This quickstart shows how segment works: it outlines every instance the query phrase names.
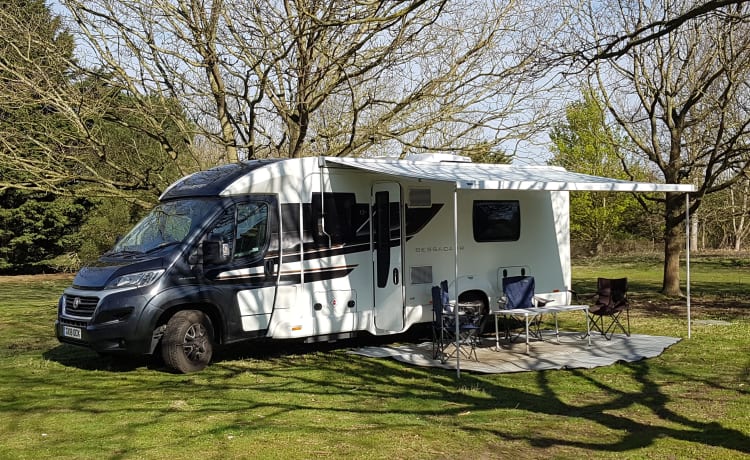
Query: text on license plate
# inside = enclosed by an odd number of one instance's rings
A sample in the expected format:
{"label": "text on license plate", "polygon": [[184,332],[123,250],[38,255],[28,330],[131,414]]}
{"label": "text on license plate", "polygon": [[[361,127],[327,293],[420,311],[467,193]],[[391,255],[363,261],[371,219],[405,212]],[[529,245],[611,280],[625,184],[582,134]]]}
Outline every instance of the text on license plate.
{"label": "text on license plate", "polygon": [[81,339],[82,337],[80,328],[65,326],[63,326],[63,336],[77,339]]}

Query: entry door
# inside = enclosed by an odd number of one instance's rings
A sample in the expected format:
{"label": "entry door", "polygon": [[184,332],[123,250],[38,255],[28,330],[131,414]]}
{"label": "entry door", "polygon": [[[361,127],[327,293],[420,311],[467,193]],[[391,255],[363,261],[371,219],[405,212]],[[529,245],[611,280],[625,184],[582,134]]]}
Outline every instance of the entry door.
{"label": "entry door", "polygon": [[373,269],[375,324],[378,329],[386,331],[401,331],[404,326],[404,299],[402,257],[402,246],[403,238],[401,209],[402,209],[400,184],[387,182],[374,184],[372,190],[371,205],[372,219]]}

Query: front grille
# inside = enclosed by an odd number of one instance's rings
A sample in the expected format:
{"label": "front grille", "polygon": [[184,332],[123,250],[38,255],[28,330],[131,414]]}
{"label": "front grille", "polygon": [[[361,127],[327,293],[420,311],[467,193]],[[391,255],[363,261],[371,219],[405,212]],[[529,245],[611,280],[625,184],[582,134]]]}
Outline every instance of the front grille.
{"label": "front grille", "polygon": [[80,321],[72,320],[64,318],[60,318],[59,320],[60,324],[64,325],[69,326],[84,328],[88,325],[86,321]]}
{"label": "front grille", "polygon": [[64,313],[68,315],[84,318],[88,318],[92,317],[99,300],[97,297],[88,297],[69,295],[65,295]]}

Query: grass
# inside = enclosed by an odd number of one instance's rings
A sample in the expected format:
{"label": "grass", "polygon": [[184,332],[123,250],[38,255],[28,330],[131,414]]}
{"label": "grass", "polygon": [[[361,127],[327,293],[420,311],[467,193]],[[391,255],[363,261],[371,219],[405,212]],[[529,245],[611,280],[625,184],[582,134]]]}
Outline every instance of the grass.
{"label": "grass", "polygon": [[[460,380],[450,371],[412,367],[392,360],[365,358],[345,352],[354,342],[316,345],[252,344],[224,349],[210,368],[198,374],[174,376],[143,360],[117,363],[80,348],[59,344],[52,334],[56,300],[70,277],[0,277],[0,446],[0,458],[18,459],[63,458],[268,458],[291,459],[330,458],[680,458],[750,458],[750,270],[750,264],[712,259],[694,260],[694,319],[724,319],[729,325],[694,323],[692,339],[679,341],[658,358],[594,369],[494,375],[463,374]],[[661,276],[659,261],[622,259],[605,270],[598,261],[574,266],[575,285],[582,290],[592,287],[600,274],[627,275],[632,282],[634,332],[686,337],[685,302],[658,295]]]}

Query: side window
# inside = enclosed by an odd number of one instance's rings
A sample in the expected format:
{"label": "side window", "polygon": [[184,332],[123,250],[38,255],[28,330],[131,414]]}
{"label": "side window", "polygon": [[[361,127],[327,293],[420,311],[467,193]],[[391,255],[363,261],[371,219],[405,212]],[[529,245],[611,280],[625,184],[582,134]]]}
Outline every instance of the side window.
{"label": "side window", "polygon": [[518,200],[513,200],[491,201],[474,201],[473,206],[473,230],[475,242],[494,242],[517,241],[520,237],[520,208]]}
{"label": "side window", "polygon": [[212,240],[220,242],[222,246],[222,251],[225,256],[231,256],[234,245],[235,213],[237,207],[233,206],[224,211],[224,212],[219,218],[215,226],[209,233],[208,238]]}
{"label": "side window", "polygon": [[[318,246],[327,246],[329,236],[332,244],[344,244],[354,242],[357,230],[367,219],[367,212],[361,212],[357,205],[355,195],[351,193],[328,193],[324,195],[325,202],[321,203],[321,193],[314,193],[312,197],[310,218],[307,222],[314,240]],[[325,229],[318,228],[325,210]]]}
{"label": "side window", "polygon": [[233,255],[233,259],[248,257],[253,257],[264,249],[267,241],[268,205],[264,203],[241,203],[228,208],[219,218],[216,224],[209,234],[209,238],[222,243],[222,250],[227,255]]}
{"label": "side window", "polygon": [[264,203],[243,203],[237,205],[237,231],[235,243],[234,258],[251,257],[257,255],[260,251],[264,249],[267,239],[268,205]]}
{"label": "side window", "polygon": [[[281,218],[283,231],[281,241],[282,239],[281,246],[284,250],[299,249],[300,241],[300,204],[281,204]],[[271,244],[273,248],[273,236],[272,238]]]}

